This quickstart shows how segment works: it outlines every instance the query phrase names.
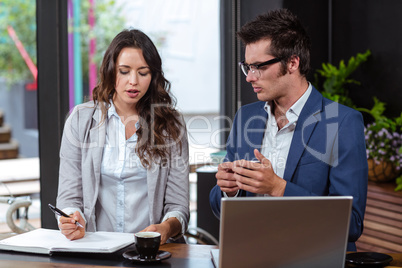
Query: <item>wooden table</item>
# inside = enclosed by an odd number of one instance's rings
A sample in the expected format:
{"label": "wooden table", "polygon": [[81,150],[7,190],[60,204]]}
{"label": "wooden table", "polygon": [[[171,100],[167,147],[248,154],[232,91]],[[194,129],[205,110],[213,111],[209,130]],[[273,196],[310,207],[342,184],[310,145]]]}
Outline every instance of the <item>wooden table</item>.
{"label": "wooden table", "polygon": [[172,243],[161,246],[160,250],[164,250],[172,253],[172,257],[157,264],[153,265],[145,265],[134,263],[122,257],[122,253],[133,248],[133,246],[123,249],[114,254],[60,254],[51,256],[45,255],[38,255],[12,252],[0,251],[0,268],[7,268],[23,267],[36,268],[57,268],[78,267],[82,268],[111,267],[173,267],[210,268],[214,268],[209,250],[217,246],[199,245],[177,244]]}
{"label": "wooden table", "polygon": [[390,254],[386,253],[391,256],[392,256],[394,260],[393,260],[389,266],[385,266],[388,268],[395,267],[402,267],[402,253],[388,253]]}
{"label": "wooden table", "polygon": [[[81,254],[71,255],[60,255],[56,256],[38,255],[0,251],[0,267],[5,268],[25,267],[34,268],[57,268],[78,267],[83,268],[121,267],[172,267],[209,268],[213,268],[209,249],[216,248],[216,246],[179,244],[165,244],[159,249],[171,252],[172,257],[156,265],[140,265],[124,259],[121,255],[123,252],[130,249],[130,247],[117,252],[116,254],[95,254],[90,256]],[[386,268],[402,267],[402,253],[386,253],[394,258],[393,262]]]}

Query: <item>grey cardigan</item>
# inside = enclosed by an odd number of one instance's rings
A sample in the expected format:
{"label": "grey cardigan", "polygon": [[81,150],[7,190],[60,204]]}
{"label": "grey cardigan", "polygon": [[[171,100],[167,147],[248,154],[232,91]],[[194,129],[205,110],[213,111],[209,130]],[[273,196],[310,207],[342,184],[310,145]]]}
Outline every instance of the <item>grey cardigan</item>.
{"label": "grey cardigan", "polygon": [[[86,231],[96,231],[95,205],[97,200],[99,190],[101,163],[106,135],[106,121],[102,122],[102,113],[99,107],[91,101],[75,107],[73,111],[66,121],[64,128],[60,152],[59,186],[57,200],[57,206],[62,209],[67,208],[77,208],[82,212],[86,220]],[[187,229],[189,218],[189,184],[188,143],[186,130],[184,126],[181,135],[182,146],[181,150],[177,142],[171,142],[170,146],[171,154],[166,163],[155,163],[161,161],[155,161],[147,171],[147,177],[150,218],[151,224],[157,224],[168,217],[173,212],[182,224],[182,235]]]}

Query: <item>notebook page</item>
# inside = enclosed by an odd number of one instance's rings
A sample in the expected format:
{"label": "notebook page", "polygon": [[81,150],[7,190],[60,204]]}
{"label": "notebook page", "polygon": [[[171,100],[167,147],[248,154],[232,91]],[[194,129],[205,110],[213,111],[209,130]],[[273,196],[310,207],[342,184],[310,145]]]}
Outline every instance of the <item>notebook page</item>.
{"label": "notebook page", "polygon": [[11,237],[6,239],[0,240],[0,248],[12,250],[13,249],[17,250],[22,249],[22,251],[38,253],[47,253],[58,241],[69,240],[63,236],[59,231],[55,230],[43,229],[39,228],[41,229],[36,229],[32,231],[17,235]]}
{"label": "notebook page", "polygon": [[57,245],[53,245],[51,251],[79,252],[113,252],[119,249],[134,243],[134,234],[125,233],[107,232],[94,232],[92,233],[86,233],[85,237],[81,239],[71,241],[67,239],[61,240]]}
{"label": "notebook page", "polygon": [[110,253],[134,243],[134,235],[127,233],[102,232],[86,233],[84,238],[70,241],[58,230],[45,229],[41,228],[32,231],[14,236],[0,241],[0,249],[37,253],[48,253],[52,251],[69,252],[101,252]]}

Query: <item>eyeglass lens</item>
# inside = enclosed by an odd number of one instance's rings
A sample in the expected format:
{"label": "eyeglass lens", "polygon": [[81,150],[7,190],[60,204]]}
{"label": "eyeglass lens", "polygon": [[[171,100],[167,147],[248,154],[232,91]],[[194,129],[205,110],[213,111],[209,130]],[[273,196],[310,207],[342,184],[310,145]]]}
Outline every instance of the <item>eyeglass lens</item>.
{"label": "eyeglass lens", "polygon": [[279,58],[275,58],[273,59],[272,59],[257,65],[251,64],[247,64],[243,62],[245,61],[240,62],[239,64],[243,73],[247,76],[249,71],[257,78],[259,78],[261,74],[260,73],[259,67],[273,64],[278,62],[282,60]]}
{"label": "eyeglass lens", "polygon": [[244,63],[243,61],[241,64],[240,62],[240,65],[241,69],[245,76],[247,76],[249,71],[251,71],[252,74],[258,78],[260,77],[260,73],[258,69],[259,68],[257,68],[253,65],[249,65]]}

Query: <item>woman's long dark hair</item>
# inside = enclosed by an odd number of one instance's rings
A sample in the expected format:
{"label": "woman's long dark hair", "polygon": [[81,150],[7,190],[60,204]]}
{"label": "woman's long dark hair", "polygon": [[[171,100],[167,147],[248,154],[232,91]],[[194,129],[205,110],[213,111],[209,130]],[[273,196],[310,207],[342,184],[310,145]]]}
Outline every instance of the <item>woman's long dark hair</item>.
{"label": "woman's long dark hair", "polygon": [[136,151],[142,163],[146,167],[150,167],[153,161],[165,161],[170,155],[169,147],[178,142],[181,150],[181,135],[183,135],[181,128],[182,124],[179,119],[179,115],[175,108],[175,100],[170,94],[170,83],[164,76],[162,69],[162,62],[159,54],[155,46],[148,36],[139,30],[131,29],[120,32],[112,41],[105,53],[100,69],[100,78],[99,82],[93,91],[93,101],[98,103],[102,111],[104,121],[107,115],[107,110],[110,105],[110,101],[115,93],[116,75],[116,61],[122,49],[128,47],[141,49],[145,60],[151,70],[152,78],[149,88],[145,95],[140,99],[136,105],[136,109],[139,114],[139,119],[140,127],[137,131],[138,138]]}

